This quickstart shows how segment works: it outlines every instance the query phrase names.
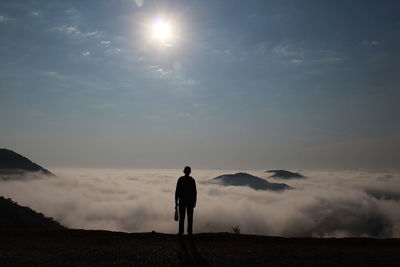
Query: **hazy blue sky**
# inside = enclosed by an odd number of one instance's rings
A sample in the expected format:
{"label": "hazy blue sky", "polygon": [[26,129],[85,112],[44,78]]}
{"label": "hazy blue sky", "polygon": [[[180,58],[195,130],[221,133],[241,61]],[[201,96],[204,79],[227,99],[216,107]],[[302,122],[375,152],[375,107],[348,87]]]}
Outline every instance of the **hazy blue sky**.
{"label": "hazy blue sky", "polygon": [[[12,149],[46,166],[162,168],[180,168],[189,163],[195,168],[372,168],[400,166],[400,1],[245,1],[189,0],[171,1],[129,0],[31,1],[1,0],[0,6],[0,146]],[[158,16],[171,23],[172,38],[164,42],[153,38],[152,22]]]}

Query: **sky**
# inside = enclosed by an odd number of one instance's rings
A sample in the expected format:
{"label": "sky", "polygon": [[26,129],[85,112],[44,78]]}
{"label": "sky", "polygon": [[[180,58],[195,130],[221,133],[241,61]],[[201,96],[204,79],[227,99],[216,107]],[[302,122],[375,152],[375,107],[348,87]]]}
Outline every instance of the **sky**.
{"label": "sky", "polygon": [[[195,168],[225,169],[310,168],[398,168],[400,164],[400,87],[400,1],[297,1],[173,0],[169,1],[131,0],[99,0],[71,1],[44,0],[30,1],[1,0],[0,6],[0,147],[12,149],[47,167],[160,168],[180,168],[188,164]],[[161,20],[168,24],[168,39],[154,35],[155,23]]]}

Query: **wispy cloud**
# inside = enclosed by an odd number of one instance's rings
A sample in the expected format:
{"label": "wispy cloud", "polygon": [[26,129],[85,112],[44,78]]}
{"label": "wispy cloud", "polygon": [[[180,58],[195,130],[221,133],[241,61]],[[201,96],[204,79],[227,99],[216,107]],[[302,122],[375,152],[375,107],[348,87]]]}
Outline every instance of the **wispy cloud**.
{"label": "wispy cloud", "polygon": [[301,58],[303,57],[305,53],[302,49],[296,48],[286,45],[279,45],[272,48],[272,53],[279,56],[290,57],[297,57]]}
{"label": "wispy cloud", "polygon": [[3,22],[11,22],[17,20],[14,18],[2,15],[0,15],[0,23]]}
{"label": "wispy cloud", "polygon": [[142,7],[144,2],[144,0],[134,0],[134,1],[138,7]]}
{"label": "wispy cloud", "polygon": [[50,71],[42,73],[46,76],[55,78],[60,79],[64,78],[64,76],[54,71]]}
{"label": "wispy cloud", "polygon": [[161,76],[166,76],[170,74],[171,72],[171,71],[163,69],[164,68],[160,68],[156,70]]}
{"label": "wispy cloud", "polygon": [[61,32],[73,37],[84,38],[94,36],[99,36],[101,32],[97,31],[87,32],[81,32],[77,27],[64,25],[63,26],[59,26],[52,29],[52,31],[54,31]]}
{"label": "wispy cloud", "polygon": [[35,17],[40,16],[40,13],[37,11],[33,11],[30,13],[32,16],[37,16]]}
{"label": "wispy cloud", "polygon": [[65,12],[70,19],[75,20],[75,21],[79,19],[80,17],[77,10],[73,8],[68,8],[70,9],[65,10]]}
{"label": "wispy cloud", "polygon": [[366,40],[362,42],[362,45],[365,46],[369,47],[374,46],[378,46],[382,44],[383,42],[384,41],[372,40]]}
{"label": "wispy cloud", "polygon": [[181,70],[181,66],[179,63],[175,63],[172,68],[164,67],[163,67],[159,65],[151,65],[147,66],[147,70],[148,69],[150,74],[154,76],[154,78],[161,79],[168,81],[175,84],[176,85],[181,86],[179,87],[184,86],[185,88],[197,85],[198,81],[189,78],[184,75],[183,74]]}
{"label": "wispy cloud", "polygon": [[86,51],[80,54],[85,57],[90,55],[91,53],[88,51]]}
{"label": "wispy cloud", "polygon": [[100,44],[104,45],[108,45],[111,44],[111,41],[107,40],[104,40],[100,41]]}
{"label": "wispy cloud", "polygon": [[189,80],[191,79],[183,81],[183,83],[190,86],[195,85],[198,83],[197,81],[193,80]]}
{"label": "wispy cloud", "polygon": [[110,48],[112,49],[107,49],[105,52],[105,54],[109,56],[112,55],[117,55],[122,53],[123,51],[122,49],[118,48]]}
{"label": "wispy cloud", "polygon": [[303,59],[297,59],[299,58],[295,59],[293,59],[289,62],[296,64],[300,64],[303,63]]}
{"label": "wispy cloud", "polygon": [[337,57],[330,57],[326,58],[322,58],[318,61],[323,62],[332,63],[336,62],[340,62],[344,60],[343,58]]}

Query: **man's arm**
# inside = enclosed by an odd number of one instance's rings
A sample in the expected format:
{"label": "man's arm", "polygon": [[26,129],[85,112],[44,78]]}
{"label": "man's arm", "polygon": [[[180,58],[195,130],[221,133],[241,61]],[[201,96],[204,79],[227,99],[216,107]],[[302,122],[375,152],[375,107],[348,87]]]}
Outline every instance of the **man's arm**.
{"label": "man's arm", "polygon": [[180,179],[178,179],[176,187],[175,196],[175,206],[178,206],[178,203],[179,197],[181,193],[180,190],[181,192],[180,187],[181,187],[180,184]]}
{"label": "man's arm", "polygon": [[197,198],[197,192],[196,183],[194,179],[194,208],[196,206]]}

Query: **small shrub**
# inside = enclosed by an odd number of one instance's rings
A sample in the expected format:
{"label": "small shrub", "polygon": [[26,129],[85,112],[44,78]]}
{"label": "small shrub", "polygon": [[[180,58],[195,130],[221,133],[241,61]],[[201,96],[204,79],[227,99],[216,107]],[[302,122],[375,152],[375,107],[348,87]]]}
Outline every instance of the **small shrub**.
{"label": "small shrub", "polygon": [[234,234],[238,234],[239,235],[240,234],[240,230],[239,225],[232,227],[232,230]]}

